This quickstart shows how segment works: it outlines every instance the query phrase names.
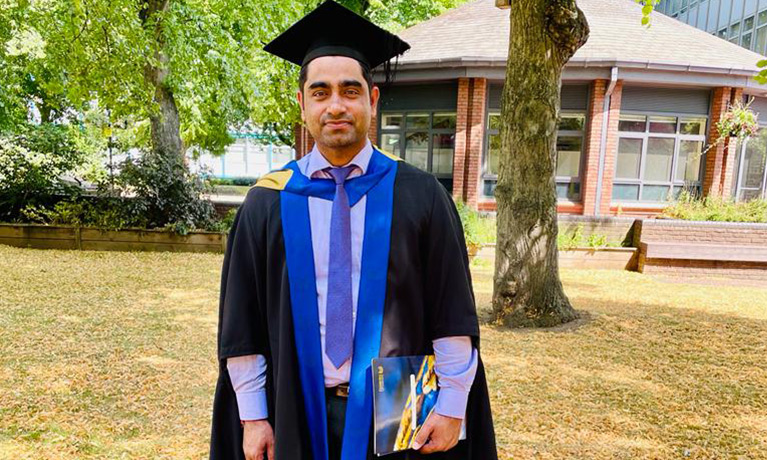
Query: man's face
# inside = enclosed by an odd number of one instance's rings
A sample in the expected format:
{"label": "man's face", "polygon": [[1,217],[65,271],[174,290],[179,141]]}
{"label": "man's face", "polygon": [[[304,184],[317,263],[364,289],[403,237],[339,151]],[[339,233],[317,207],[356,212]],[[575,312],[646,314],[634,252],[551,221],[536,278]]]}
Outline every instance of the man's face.
{"label": "man's face", "polygon": [[310,133],[319,145],[333,149],[360,148],[365,144],[372,116],[375,114],[379,94],[377,86],[370,92],[364,78],[359,62],[351,58],[340,56],[323,56],[313,60],[308,64],[306,83],[297,96],[302,112],[302,117]]}

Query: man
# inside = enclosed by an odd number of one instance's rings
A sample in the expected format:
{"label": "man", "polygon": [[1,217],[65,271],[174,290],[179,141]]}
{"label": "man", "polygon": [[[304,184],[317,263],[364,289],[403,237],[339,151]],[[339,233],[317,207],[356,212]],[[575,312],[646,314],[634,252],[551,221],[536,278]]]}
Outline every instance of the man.
{"label": "man", "polygon": [[[410,48],[402,40],[328,0],[264,48],[302,67],[298,95],[302,118],[317,143],[309,155],[261,179],[249,192],[238,213],[229,236],[222,275],[219,333],[220,374],[214,404],[211,459],[356,460],[372,458],[372,392],[370,362],[377,357],[434,354],[440,392],[436,408],[417,435],[414,449],[388,456],[394,460],[429,458],[463,460],[495,460],[497,456],[484,371],[478,352],[479,334],[462,226],[451,198],[434,177],[373,148],[366,136],[380,96],[369,71]],[[466,440],[458,442],[463,421],[466,425]]]}

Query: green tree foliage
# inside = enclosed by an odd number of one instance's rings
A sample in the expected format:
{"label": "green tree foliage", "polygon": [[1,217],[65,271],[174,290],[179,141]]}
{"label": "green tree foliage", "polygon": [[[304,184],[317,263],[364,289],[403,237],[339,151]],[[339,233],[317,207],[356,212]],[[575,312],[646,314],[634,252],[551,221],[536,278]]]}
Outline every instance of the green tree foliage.
{"label": "green tree foliage", "polygon": [[[250,120],[290,141],[293,125],[300,119],[295,97],[298,68],[264,53],[261,47],[317,5],[319,1],[247,0],[48,0],[44,1],[6,0],[0,8],[0,72],[4,83],[0,89],[0,129],[12,127],[11,121],[24,117],[28,100],[34,101],[44,121],[55,120],[94,101],[103,109],[109,109],[111,122],[129,120],[132,124],[163,112],[161,89],[176,108],[180,122],[178,130],[184,147],[197,146],[213,152],[221,152],[231,140],[227,134],[228,128]],[[370,1],[342,0],[342,4],[395,31],[441,13],[466,0],[374,0]],[[152,142],[152,136],[144,135],[135,139]],[[159,75],[151,75],[153,68]]]}

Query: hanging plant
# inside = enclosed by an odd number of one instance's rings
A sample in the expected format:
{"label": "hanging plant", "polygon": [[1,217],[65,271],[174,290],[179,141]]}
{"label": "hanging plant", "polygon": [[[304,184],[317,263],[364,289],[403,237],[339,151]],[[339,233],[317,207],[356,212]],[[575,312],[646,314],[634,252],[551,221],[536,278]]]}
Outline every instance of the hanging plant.
{"label": "hanging plant", "polygon": [[723,143],[727,139],[733,137],[737,138],[737,143],[742,143],[746,138],[757,135],[759,128],[757,114],[750,109],[750,105],[753,100],[753,97],[746,105],[738,98],[734,103],[728,104],[727,110],[716,123],[716,127],[719,134],[718,138],[698,154],[694,158],[700,158],[710,150],[718,145]]}
{"label": "hanging plant", "polygon": [[720,134],[717,143],[729,137],[736,137],[740,143],[748,137],[756,135],[758,130],[757,114],[752,111],[749,107],[751,101],[744,105],[741,100],[736,100],[734,104],[730,104],[727,111],[722,116],[716,125],[717,129]]}

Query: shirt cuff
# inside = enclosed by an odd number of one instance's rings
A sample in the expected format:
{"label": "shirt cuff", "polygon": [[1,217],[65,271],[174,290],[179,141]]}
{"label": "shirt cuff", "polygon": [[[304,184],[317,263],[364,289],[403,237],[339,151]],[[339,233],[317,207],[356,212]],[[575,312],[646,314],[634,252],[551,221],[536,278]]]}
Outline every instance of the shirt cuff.
{"label": "shirt cuff", "polygon": [[265,389],[252,392],[237,392],[236,396],[240,419],[242,421],[251,421],[267,419],[268,417],[268,410],[267,399]]}
{"label": "shirt cuff", "polygon": [[463,420],[465,417],[469,393],[467,392],[452,388],[441,388],[437,397],[437,400],[435,408],[436,413],[440,415]]}

